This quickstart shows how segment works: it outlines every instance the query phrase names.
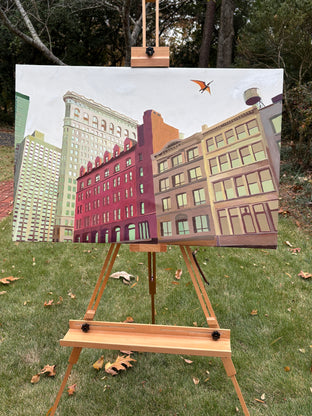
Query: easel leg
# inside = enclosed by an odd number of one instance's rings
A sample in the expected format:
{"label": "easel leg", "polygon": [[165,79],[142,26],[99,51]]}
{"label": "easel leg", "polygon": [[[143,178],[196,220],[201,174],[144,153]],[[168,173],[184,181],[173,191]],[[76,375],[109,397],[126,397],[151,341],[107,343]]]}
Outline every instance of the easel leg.
{"label": "easel leg", "polygon": [[74,348],[73,348],[72,352],[69,358],[69,363],[57,396],[53,405],[49,410],[47,413],[47,416],[54,416],[59,402],[63,392],[66,386],[69,376],[70,376],[73,365],[76,364],[79,358],[82,348],[80,347],[76,347]]}
{"label": "easel leg", "polygon": [[155,324],[155,304],[156,284],[156,254],[157,253],[153,252],[154,253],[148,252],[148,269],[149,287],[149,291],[151,298],[151,302],[152,320],[152,324]]}
{"label": "easel leg", "polygon": [[249,416],[249,412],[248,410],[244,399],[238,383],[236,377],[236,371],[233,362],[231,358],[222,358],[222,361],[227,374],[231,379],[233,384],[239,400],[245,416]]}

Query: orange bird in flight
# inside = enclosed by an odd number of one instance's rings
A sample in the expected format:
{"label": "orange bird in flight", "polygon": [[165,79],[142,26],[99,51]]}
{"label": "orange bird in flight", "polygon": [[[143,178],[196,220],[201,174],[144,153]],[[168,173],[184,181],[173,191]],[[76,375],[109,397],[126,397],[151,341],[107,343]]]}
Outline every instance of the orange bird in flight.
{"label": "orange bird in flight", "polygon": [[211,93],[211,91],[209,86],[213,81],[213,80],[206,84],[204,81],[196,80],[190,80],[193,82],[197,83],[200,87],[201,88],[200,91],[202,94],[204,91],[208,91],[210,95]]}

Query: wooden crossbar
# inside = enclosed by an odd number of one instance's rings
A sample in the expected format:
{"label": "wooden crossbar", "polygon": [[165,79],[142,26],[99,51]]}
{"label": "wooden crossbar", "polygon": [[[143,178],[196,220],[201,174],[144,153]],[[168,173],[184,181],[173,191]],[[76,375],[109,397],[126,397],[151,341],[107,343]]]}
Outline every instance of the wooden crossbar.
{"label": "wooden crossbar", "polygon": [[[96,321],[70,320],[69,324],[70,328],[68,332],[60,342],[61,346],[103,349],[128,350],[144,352],[197,355],[215,357],[231,357],[230,334],[230,330],[226,329],[218,329],[219,338],[215,340],[212,334],[216,335],[216,330],[212,328],[171,326],[136,324]],[[88,333],[82,330],[82,325],[88,323],[89,327]]]}

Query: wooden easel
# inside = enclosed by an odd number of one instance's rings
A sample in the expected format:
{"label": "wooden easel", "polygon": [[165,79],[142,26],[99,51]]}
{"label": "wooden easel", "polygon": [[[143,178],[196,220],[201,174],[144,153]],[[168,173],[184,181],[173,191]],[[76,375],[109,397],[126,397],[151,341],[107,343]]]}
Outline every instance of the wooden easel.
{"label": "wooden easel", "polygon": [[[60,342],[61,346],[72,347],[68,366],[55,401],[47,415],[54,416],[73,366],[78,361],[82,348],[111,349],[174,354],[183,354],[216,357],[220,357],[222,361],[226,372],[232,381],[245,416],[250,416],[236,378],[236,371],[231,357],[230,330],[220,328],[202,280],[200,270],[189,246],[180,245],[182,255],[206,319],[208,328],[155,325],[156,264],[156,253],[166,252],[167,248],[166,244],[130,244],[130,252],[146,252],[148,259],[148,269],[149,291],[151,298],[152,325],[137,324],[115,322],[94,321],[95,314],[108,281],[120,247],[120,243],[112,243],[109,249],[89,303],[83,320],[70,320],[68,332]],[[131,65],[138,67],[150,67],[169,66],[169,48],[160,48],[158,41],[159,0],[142,0],[143,20],[143,48],[132,48],[132,56]],[[147,53],[146,44],[146,19],[145,8],[147,2],[156,2],[156,51],[151,55]]]}

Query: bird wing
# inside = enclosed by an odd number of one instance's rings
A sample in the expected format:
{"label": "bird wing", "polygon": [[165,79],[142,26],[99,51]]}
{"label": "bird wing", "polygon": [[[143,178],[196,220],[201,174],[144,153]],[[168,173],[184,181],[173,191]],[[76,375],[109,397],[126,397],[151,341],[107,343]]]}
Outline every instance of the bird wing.
{"label": "bird wing", "polygon": [[196,80],[190,80],[193,82],[197,83],[202,89],[206,88],[206,83],[204,81]]}

